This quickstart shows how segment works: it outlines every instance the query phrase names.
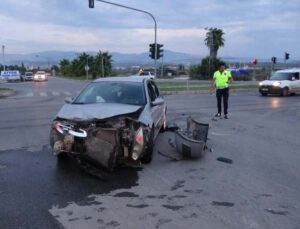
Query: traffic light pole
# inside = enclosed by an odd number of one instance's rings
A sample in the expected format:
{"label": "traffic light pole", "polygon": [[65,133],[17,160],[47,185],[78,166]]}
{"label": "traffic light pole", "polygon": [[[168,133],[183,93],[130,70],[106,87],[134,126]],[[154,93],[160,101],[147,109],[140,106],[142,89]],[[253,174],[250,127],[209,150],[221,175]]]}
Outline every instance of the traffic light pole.
{"label": "traffic light pole", "polygon": [[155,51],[154,66],[155,64],[155,76],[156,78],[157,70],[157,24],[156,20],[153,15],[149,12],[135,8],[119,4],[103,0],[95,0],[97,1],[112,5],[124,8],[135,11],[147,14],[148,15],[153,19],[154,23],[154,27],[155,31],[154,35]]}

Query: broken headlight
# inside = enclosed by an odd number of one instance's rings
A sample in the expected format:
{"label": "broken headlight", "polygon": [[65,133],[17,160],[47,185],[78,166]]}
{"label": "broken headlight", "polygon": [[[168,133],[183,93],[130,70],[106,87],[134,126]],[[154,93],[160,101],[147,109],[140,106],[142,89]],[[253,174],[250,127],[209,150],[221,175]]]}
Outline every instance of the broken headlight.
{"label": "broken headlight", "polygon": [[134,141],[132,153],[132,158],[133,160],[137,160],[141,155],[143,151],[144,145],[144,136],[142,127],[140,127],[136,133],[134,139]]}

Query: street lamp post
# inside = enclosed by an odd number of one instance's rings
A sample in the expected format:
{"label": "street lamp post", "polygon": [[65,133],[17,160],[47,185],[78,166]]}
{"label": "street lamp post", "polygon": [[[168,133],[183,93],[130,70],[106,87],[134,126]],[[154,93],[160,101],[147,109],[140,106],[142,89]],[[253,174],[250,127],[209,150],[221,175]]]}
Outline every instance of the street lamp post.
{"label": "street lamp post", "polygon": [[5,53],[4,55],[5,49],[5,45],[2,45],[2,49],[3,61],[3,70],[5,71],[6,70],[5,65]]}
{"label": "street lamp post", "polygon": [[155,64],[155,75],[156,77],[157,69],[157,23],[155,17],[149,12],[135,8],[119,4],[103,0],[97,0],[97,1],[112,5],[124,8],[135,11],[147,14],[148,15],[153,19],[154,23],[154,31],[155,29],[154,35],[155,51],[154,66]]}

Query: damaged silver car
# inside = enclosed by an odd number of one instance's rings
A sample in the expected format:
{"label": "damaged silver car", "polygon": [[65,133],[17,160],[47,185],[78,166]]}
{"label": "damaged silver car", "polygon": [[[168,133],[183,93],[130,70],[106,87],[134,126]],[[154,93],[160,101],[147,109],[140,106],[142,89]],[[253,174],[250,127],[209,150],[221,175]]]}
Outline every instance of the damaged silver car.
{"label": "damaged silver car", "polygon": [[132,76],[130,77],[112,77],[99,79],[91,83],[74,99],[66,98],[66,103],[57,114],[52,125],[50,135],[50,142],[53,152],[58,158],[62,158],[67,155],[71,155],[81,159],[86,159],[110,170],[121,164],[135,165],[142,163],[150,163],[152,159],[153,144],[160,130],[165,130],[166,126],[166,104],[155,83],[152,79],[146,78],[139,76]]}

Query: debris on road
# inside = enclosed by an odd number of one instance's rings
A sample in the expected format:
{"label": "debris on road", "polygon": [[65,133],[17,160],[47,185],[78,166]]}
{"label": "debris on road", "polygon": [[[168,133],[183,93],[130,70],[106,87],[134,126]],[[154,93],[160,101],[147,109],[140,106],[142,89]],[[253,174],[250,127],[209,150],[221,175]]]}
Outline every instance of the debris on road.
{"label": "debris on road", "polygon": [[218,161],[230,164],[234,163],[233,162],[233,160],[228,158],[222,157],[218,157],[217,159]]}
{"label": "debris on road", "polygon": [[277,215],[281,215],[286,216],[288,213],[288,211],[284,211],[269,209],[263,209],[266,211],[272,214]]}
{"label": "debris on road", "polygon": [[185,130],[179,130],[175,132],[175,138],[176,150],[186,158],[200,158],[202,155],[206,147],[207,137],[208,136],[209,124],[207,124],[201,123],[197,121],[190,117],[188,117],[187,120],[187,129]]}
{"label": "debris on road", "polygon": [[218,206],[233,207],[235,204],[231,202],[224,202],[214,201],[213,200],[212,205],[217,206]]}

